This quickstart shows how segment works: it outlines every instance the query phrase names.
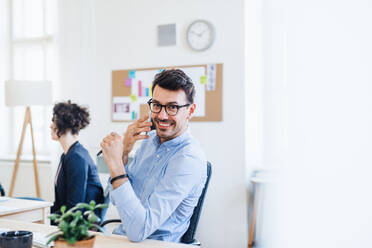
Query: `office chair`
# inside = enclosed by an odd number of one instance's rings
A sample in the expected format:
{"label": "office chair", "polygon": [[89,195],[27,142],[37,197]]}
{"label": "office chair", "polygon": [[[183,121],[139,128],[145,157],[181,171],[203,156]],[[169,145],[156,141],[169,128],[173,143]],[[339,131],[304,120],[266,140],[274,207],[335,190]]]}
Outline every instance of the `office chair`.
{"label": "office chair", "polygon": [[5,192],[0,182],[0,196],[5,196]]}
{"label": "office chair", "polygon": [[190,244],[194,245],[199,246],[201,245],[199,241],[195,238],[196,231],[200,217],[202,208],[204,201],[205,196],[209,183],[212,171],[211,170],[211,163],[207,161],[207,177],[204,188],[203,189],[200,197],[199,198],[197,205],[194,209],[193,213],[190,219],[190,224],[187,230],[183,236],[181,238],[181,242],[186,244]]}
{"label": "office chair", "polygon": [[[204,201],[204,200],[208,187],[212,172],[211,166],[211,162],[207,162],[207,176],[206,180],[205,185],[200,196],[197,204],[190,219],[190,223],[188,228],[184,234],[181,238],[181,243],[194,245],[196,246],[200,246],[201,244],[195,237],[196,232],[201,213],[202,208]],[[108,224],[111,223],[121,223],[121,219],[109,219],[111,220],[106,220],[102,222],[100,226],[103,227]]]}
{"label": "office chair", "polygon": [[103,226],[102,224],[105,222],[103,221],[106,215],[107,211],[109,207],[110,202],[109,191],[109,186],[107,185],[104,191],[104,200],[103,204],[107,204],[109,206],[106,208],[101,209],[100,216],[99,216],[101,221],[100,222],[99,224],[102,228]]}

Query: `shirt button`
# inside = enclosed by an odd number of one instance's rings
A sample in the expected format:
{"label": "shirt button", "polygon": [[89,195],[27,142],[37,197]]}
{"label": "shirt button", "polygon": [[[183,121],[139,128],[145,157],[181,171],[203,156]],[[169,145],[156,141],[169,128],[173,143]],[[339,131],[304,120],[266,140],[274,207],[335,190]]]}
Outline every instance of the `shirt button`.
{"label": "shirt button", "polygon": [[157,158],[160,158],[160,155],[157,155]]}
{"label": "shirt button", "polygon": [[168,149],[167,147],[167,151],[170,151],[169,147]]}

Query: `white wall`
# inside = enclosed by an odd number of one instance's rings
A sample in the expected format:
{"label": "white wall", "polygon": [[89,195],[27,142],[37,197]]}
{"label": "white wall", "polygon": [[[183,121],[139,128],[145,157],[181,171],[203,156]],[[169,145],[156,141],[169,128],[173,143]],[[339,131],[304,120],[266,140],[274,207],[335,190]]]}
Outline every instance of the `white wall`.
{"label": "white wall", "polygon": [[[348,1],[322,0],[306,1],[290,0],[264,1],[265,15],[265,57],[268,61],[265,65],[265,145],[265,157],[284,162],[282,191],[279,200],[280,205],[275,205],[271,208],[280,210],[282,234],[267,247],[307,247],[371,247],[372,241],[370,233],[372,226],[371,174],[372,126],[372,94],[372,35],[371,31],[372,15],[371,1],[365,0]],[[288,101],[288,107],[279,108],[273,102],[279,103]],[[281,150],[284,146],[288,139],[288,150],[283,149],[286,154],[280,155]],[[268,219],[266,225],[274,223]],[[267,81],[267,77],[274,79]],[[277,114],[284,111],[283,115]]]}
{"label": "white wall", "polygon": [[[71,99],[89,105],[92,118],[91,126],[81,134],[82,141],[87,143],[92,153],[99,150],[99,143],[104,136],[113,130],[122,133],[127,128],[125,123],[110,123],[111,71],[117,69],[153,67],[175,65],[188,65],[204,63],[224,63],[223,118],[223,122],[190,123],[192,134],[198,138],[213,166],[213,174],[199,226],[199,238],[206,247],[246,247],[247,234],[245,165],[244,160],[245,145],[244,140],[244,61],[244,0],[224,1],[200,1],[196,0],[182,1],[163,0],[159,1],[134,0],[124,1],[110,1],[66,0],[59,3],[59,33],[58,42],[60,51],[61,83],[60,99]],[[216,27],[216,41],[210,50],[200,53],[191,51],[185,44],[184,34],[188,24],[199,18],[210,20]],[[157,47],[157,24],[177,23],[177,45],[170,47]]]}
{"label": "white wall", "polygon": [[[5,90],[5,86],[4,82],[9,79],[9,59],[8,61],[9,53],[9,24],[8,5],[8,1],[4,0],[0,0],[0,55],[1,53],[0,60],[0,114],[2,121],[0,121],[0,137],[7,137],[6,131],[8,130],[8,122],[7,120],[8,116],[8,112],[6,107],[5,109],[5,96],[4,92]],[[5,139],[0,139],[0,154],[4,154],[8,152],[8,144],[4,141],[8,140],[4,138]]]}
{"label": "white wall", "polygon": [[[247,116],[247,151],[251,156],[247,160],[248,164],[260,164],[260,157],[264,166],[282,168],[281,184],[276,184],[269,190],[264,209],[264,223],[260,226],[263,236],[260,240],[265,247],[370,247],[372,243],[370,233],[372,222],[370,189],[372,134],[371,128],[372,88],[372,56],[370,24],[372,23],[372,6],[369,0],[345,1],[323,0],[309,1],[287,0],[273,0],[257,1],[247,1],[247,46],[247,76],[248,94],[257,93],[253,101],[251,96],[246,99],[248,104]],[[254,127],[262,127],[262,134],[254,134]],[[249,32],[255,33],[258,38],[250,39]],[[262,110],[262,126],[259,123]],[[255,116],[253,124],[248,121]]]}

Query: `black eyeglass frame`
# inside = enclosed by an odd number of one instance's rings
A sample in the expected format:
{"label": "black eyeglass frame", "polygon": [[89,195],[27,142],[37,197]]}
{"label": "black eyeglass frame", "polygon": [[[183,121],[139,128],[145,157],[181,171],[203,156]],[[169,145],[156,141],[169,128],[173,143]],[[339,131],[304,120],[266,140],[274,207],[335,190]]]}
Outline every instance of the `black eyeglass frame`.
{"label": "black eyeglass frame", "polygon": [[[173,116],[177,115],[180,108],[187,107],[191,105],[192,104],[179,105],[173,104],[163,105],[157,102],[153,102],[153,99],[152,98],[147,102],[149,106],[151,112],[157,114],[161,112],[163,107],[164,107],[165,111],[168,115]],[[177,108],[177,110],[175,114],[172,114],[168,113],[167,108],[167,106],[173,106]],[[153,103],[155,103],[159,105],[160,106],[160,110],[157,112],[152,110],[151,105]]]}

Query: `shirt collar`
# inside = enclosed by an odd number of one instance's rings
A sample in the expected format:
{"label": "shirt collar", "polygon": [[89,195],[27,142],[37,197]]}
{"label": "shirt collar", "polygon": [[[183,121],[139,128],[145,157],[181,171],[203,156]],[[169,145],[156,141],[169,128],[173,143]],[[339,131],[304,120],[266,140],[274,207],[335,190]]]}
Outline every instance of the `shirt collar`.
{"label": "shirt collar", "polygon": [[153,141],[157,146],[163,145],[164,146],[168,148],[176,146],[180,144],[186,140],[190,138],[191,135],[188,128],[184,133],[170,140],[163,142],[165,143],[160,144],[160,140],[159,136],[156,135],[156,129],[155,131],[155,135]]}

